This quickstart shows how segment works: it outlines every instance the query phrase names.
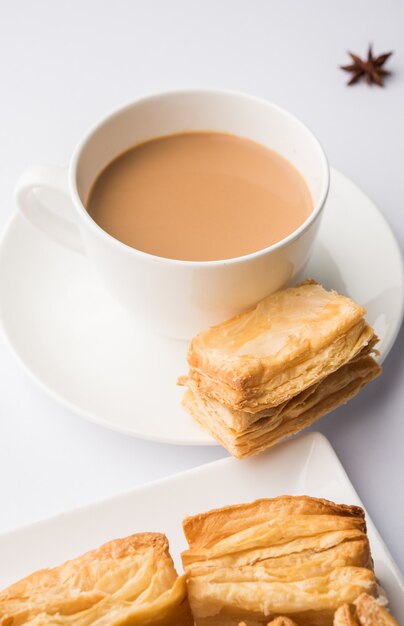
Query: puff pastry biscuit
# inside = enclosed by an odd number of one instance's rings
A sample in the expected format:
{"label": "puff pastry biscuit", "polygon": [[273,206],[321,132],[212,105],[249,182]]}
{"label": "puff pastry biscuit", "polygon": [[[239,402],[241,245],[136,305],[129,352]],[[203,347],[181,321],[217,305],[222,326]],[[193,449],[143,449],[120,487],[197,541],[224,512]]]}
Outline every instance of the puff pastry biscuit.
{"label": "puff pastry biscuit", "polygon": [[241,458],[257,453],[308,426],[325,414],[351,399],[365,385],[382,371],[372,356],[377,339],[372,328],[363,320],[364,309],[345,297],[326,290],[314,281],[307,281],[301,285],[271,295],[250,310],[200,334],[191,341],[188,355],[189,375],[180,379],[178,383],[188,387],[183,399],[184,408],[202,428],[206,430],[234,456]]}
{"label": "puff pastry biscuit", "polygon": [[387,609],[382,606],[371,596],[364,592],[354,601],[353,605],[343,604],[336,612],[334,618],[334,626],[399,626],[397,622]]}
{"label": "puff pastry biscuit", "polygon": [[95,624],[99,626],[135,626],[139,625],[162,626],[191,626],[193,621],[188,604],[184,577],[178,577],[168,550],[168,541],[164,535],[156,533],[144,533],[112,541],[56,568],[41,570],[19,581],[0,593],[0,626],[89,626]]}
{"label": "puff pastry biscuit", "polygon": [[187,411],[200,426],[206,430],[235,457],[242,458],[255,454],[277,443],[285,437],[292,435],[307,427],[321,417],[349,400],[359,392],[366,384],[379,375],[381,369],[376,362],[368,353],[368,349],[364,348],[358,356],[318,383],[308,388],[293,398],[277,406],[253,414],[231,409],[214,399],[200,395],[190,379],[189,388],[185,393],[182,404]]}
{"label": "puff pastry biscuit", "polygon": [[181,555],[187,576],[188,596],[197,626],[208,625],[234,626],[244,621],[247,626],[263,625],[278,616],[291,619],[301,626],[332,626],[335,610],[343,603],[351,604],[363,591],[372,596],[379,593],[373,569],[363,510],[359,507],[342,505],[305,496],[282,496],[277,498],[256,501],[249,504],[226,507],[184,519],[183,527],[190,548]]}
{"label": "puff pastry biscuit", "polygon": [[348,298],[331,291],[327,291],[314,281],[307,281],[301,285],[272,294],[260,302],[252,309],[198,335],[191,342],[188,354],[190,370],[189,375],[200,392],[233,409],[244,410],[252,413],[278,405],[290,399],[336,370],[357,355],[374,338],[374,332],[363,318],[365,310]]}

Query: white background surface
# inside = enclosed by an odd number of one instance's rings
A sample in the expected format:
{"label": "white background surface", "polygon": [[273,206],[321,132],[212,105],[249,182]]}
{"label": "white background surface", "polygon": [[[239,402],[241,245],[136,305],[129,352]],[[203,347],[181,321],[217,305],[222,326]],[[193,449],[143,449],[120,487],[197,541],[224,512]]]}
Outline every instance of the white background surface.
{"label": "white background surface", "polygon": [[[402,193],[404,129],[402,106],[404,101],[403,42],[404,5],[398,0],[343,0],[338,2],[277,0],[190,0],[68,0],[62,2],[2,0],[0,23],[0,168],[0,227],[14,211],[13,190],[19,172],[32,163],[66,163],[81,133],[99,117],[135,97],[154,90],[190,86],[214,86],[238,89],[271,99],[301,117],[320,138],[332,164],[357,182],[380,206],[403,246],[404,228]],[[0,532],[226,455],[220,447],[179,448],[133,440],[91,425],[62,408],[35,386],[14,360],[4,343],[0,343]],[[330,439],[360,496],[400,567],[404,570],[404,498],[403,493],[404,459],[403,330],[385,364],[383,376],[346,406],[315,425]],[[363,85],[345,88],[346,75],[336,67],[347,62],[346,48],[363,55],[370,40],[374,42],[375,52],[397,51],[388,66],[395,72],[385,89]],[[383,255],[374,241],[375,254]]]}

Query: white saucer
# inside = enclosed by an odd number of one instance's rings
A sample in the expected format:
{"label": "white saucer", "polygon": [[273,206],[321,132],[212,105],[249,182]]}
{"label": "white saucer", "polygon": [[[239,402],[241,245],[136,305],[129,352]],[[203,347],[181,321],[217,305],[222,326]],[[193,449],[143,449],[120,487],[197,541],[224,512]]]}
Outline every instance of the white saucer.
{"label": "white saucer", "polygon": [[[106,427],[141,438],[177,444],[213,444],[212,439],[196,426],[180,406],[182,390],[176,386],[177,377],[186,372],[186,343],[165,338],[148,332],[112,300],[102,287],[85,258],[60,246],[35,229],[20,214],[12,217],[0,244],[0,321],[11,348],[25,368],[48,393],[75,412]],[[347,294],[367,308],[369,321],[374,327],[381,340],[379,346],[382,359],[387,355],[396,337],[402,320],[404,291],[402,259],[397,242],[382,215],[369,198],[344,176],[334,170],[332,174],[331,190],[314,253],[303,276],[316,278],[326,286]]]}

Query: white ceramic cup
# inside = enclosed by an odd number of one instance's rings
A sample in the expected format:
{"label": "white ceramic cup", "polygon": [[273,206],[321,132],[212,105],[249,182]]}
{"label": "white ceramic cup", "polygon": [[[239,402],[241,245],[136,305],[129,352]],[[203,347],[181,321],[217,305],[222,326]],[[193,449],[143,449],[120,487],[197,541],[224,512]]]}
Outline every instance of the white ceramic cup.
{"label": "white ceramic cup", "polygon": [[[73,155],[69,168],[52,167],[33,167],[23,173],[17,185],[16,198],[19,209],[35,225],[65,246],[87,255],[109,292],[126,308],[158,332],[173,337],[187,339],[199,331],[239,312],[286,284],[301,270],[308,259],[319,225],[329,186],[329,168],[325,154],[317,139],[305,125],[286,111],[264,100],[240,93],[217,90],[188,90],[162,93],[139,99],[102,120],[80,142]],[[309,186],[314,202],[314,209],[305,222],[285,239],[260,251],[237,258],[213,261],[186,261],[163,258],[137,250],[117,240],[102,229],[88,214],[85,205],[89,192],[98,174],[114,158],[132,146],[158,136],[194,130],[220,131],[251,139],[276,151],[291,162],[301,173]],[[53,195],[53,203],[44,201],[50,191]],[[176,237],[176,232],[167,232],[167,237]]]}

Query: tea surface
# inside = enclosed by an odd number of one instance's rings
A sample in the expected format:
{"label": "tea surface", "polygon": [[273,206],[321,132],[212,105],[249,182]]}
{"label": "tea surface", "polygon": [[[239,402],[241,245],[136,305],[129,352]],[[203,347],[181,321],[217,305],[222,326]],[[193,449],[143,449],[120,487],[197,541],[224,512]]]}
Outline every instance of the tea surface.
{"label": "tea surface", "polygon": [[181,260],[204,261],[225,259],[242,256],[260,250],[281,240],[298,228],[308,217],[313,208],[313,202],[305,180],[292,164],[277,153],[250,140],[223,133],[209,132],[190,132],[157,138],[135,146],[115,159],[100,173],[89,195],[87,209],[92,218],[109,234],[132,247],[158,256]]}

